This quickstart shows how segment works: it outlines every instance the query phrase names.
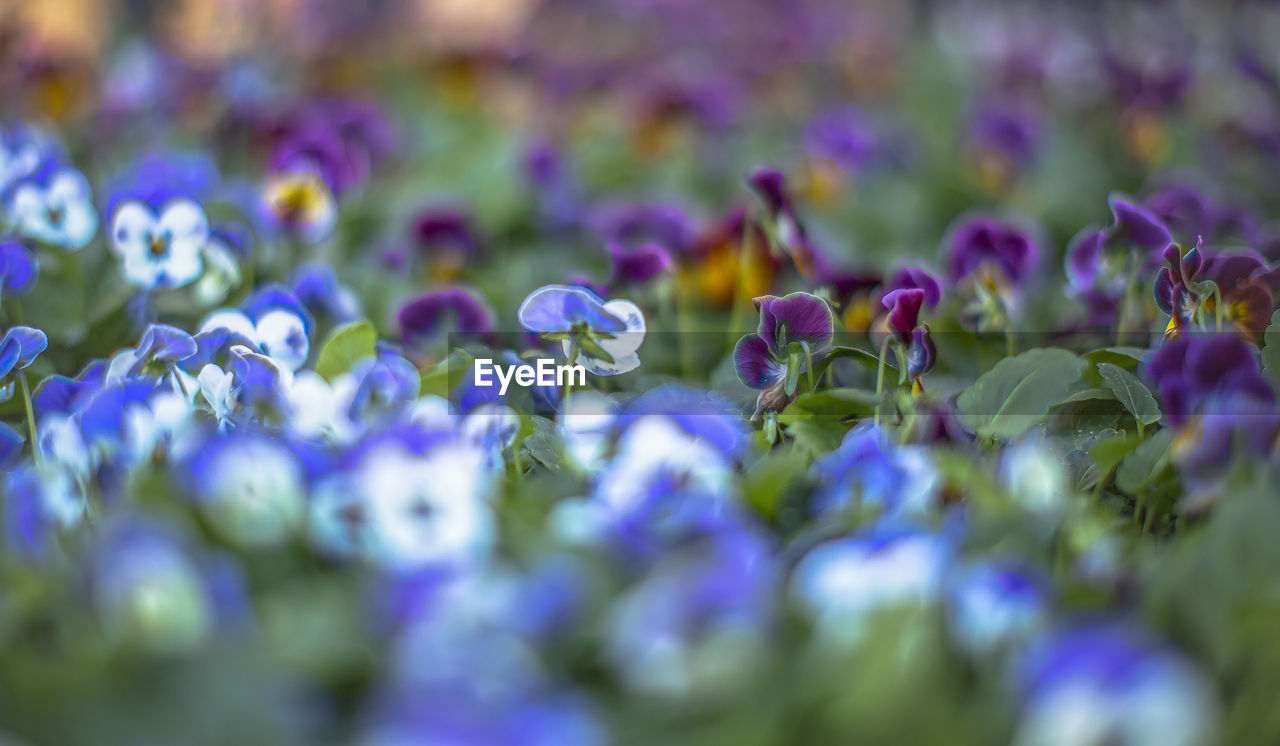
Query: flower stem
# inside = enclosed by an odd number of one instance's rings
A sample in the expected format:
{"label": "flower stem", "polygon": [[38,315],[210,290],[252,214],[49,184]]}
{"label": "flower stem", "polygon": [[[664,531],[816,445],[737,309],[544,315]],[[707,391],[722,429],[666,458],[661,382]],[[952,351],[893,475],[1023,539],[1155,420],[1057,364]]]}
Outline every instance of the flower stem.
{"label": "flower stem", "polygon": [[17,376],[24,404],[29,436],[31,442],[33,461],[39,466],[41,458],[37,436],[37,429],[29,384],[25,375],[25,371],[19,371]]}
{"label": "flower stem", "polygon": [[1124,293],[1122,297],[1121,305],[1117,312],[1115,336],[1115,343],[1118,347],[1124,343],[1126,330],[1125,326],[1129,313],[1132,300],[1134,281],[1137,269],[1136,253],[1130,251],[1126,264]]}
{"label": "flower stem", "polygon": [[892,336],[887,336],[880,347],[877,369],[876,389],[875,390],[877,401],[874,414],[874,424],[879,427],[881,414],[881,404],[880,400],[883,395],[884,387],[885,359],[888,352],[888,347],[892,340]]}

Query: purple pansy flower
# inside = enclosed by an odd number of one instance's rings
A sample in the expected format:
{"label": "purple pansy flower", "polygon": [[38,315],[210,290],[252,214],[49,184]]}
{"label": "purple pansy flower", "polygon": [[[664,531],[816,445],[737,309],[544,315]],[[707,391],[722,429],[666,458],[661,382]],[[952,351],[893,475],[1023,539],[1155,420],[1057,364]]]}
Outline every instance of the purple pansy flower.
{"label": "purple pansy flower", "polygon": [[616,244],[626,249],[636,249],[648,245],[656,245],[675,255],[684,254],[691,249],[696,239],[694,225],[688,214],[681,208],[672,204],[654,202],[619,205],[598,209],[592,217],[592,226],[601,239],[610,244]]}
{"label": "purple pansy flower", "polygon": [[763,168],[753,173],[748,180],[748,185],[763,202],[773,224],[774,237],[779,244],[777,248],[791,257],[801,275],[810,280],[825,281],[832,270],[826,258],[812,244],[797,211],[786,182],[785,174],[775,169]]}
{"label": "purple pansy flower", "polygon": [[735,369],[740,380],[749,387],[758,391],[757,414],[766,409],[779,409],[793,396],[799,374],[806,370],[810,360],[828,348],[834,336],[834,322],[831,311],[825,301],[809,293],[797,292],[784,297],[763,296],[754,300],[759,312],[758,330],[741,338],[735,347],[734,354]]}
{"label": "purple pansy flower", "polygon": [[806,151],[812,155],[828,160],[849,172],[860,170],[873,161],[882,149],[879,135],[867,121],[863,112],[855,105],[843,104],[830,107],[819,112],[811,119],[806,128],[804,138]]}
{"label": "purple pansy flower", "polygon": [[672,263],[672,256],[666,248],[657,244],[644,244],[634,248],[628,248],[618,243],[610,243],[608,248],[612,260],[613,268],[610,286],[614,287],[620,285],[642,285],[662,273]]}
{"label": "purple pansy flower", "polygon": [[1257,359],[1252,349],[1235,335],[1228,333],[1210,333],[1202,335],[1191,335],[1163,347],[1153,355],[1147,365],[1147,372],[1156,383],[1170,424],[1179,425],[1195,414],[1246,414],[1274,408],[1274,393],[1259,371]]}
{"label": "purple pansy flower", "polygon": [[410,346],[436,338],[446,327],[462,335],[486,338],[492,335],[496,315],[492,308],[479,293],[469,288],[455,287],[427,293],[402,307],[396,316],[405,342]]}
{"label": "purple pansy flower", "polygon": [[995,277],[985,276],[981,279],[1016,290],[1024,286],[1038,267],[1041,259],[1041,248],[1030,232],[1015,223],[986,217],[977,217],[965,221],[954,230],[947,250],[946,265],[948,278],[953,282],[959,282],[967,278],[990,271],[999,272]]}

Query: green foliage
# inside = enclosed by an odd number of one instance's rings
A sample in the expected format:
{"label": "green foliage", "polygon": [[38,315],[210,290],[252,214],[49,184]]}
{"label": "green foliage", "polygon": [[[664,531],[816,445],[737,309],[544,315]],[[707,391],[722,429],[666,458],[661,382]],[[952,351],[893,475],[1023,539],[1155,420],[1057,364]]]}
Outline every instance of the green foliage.
{"label": "green foliage", "polygon": [[1070,395],[1072,387],[1084,371],[1085,361],[1065,350],[1054,348],[1041,348],[1027,351],[1015,357],[1003,360],[990,371],[980,376],[973,385],[960,394],[956,404],[965,421],[980,437],[988,439],[1007,439],[1015,437],[1044,420],[1055,406],[1061,403]]}

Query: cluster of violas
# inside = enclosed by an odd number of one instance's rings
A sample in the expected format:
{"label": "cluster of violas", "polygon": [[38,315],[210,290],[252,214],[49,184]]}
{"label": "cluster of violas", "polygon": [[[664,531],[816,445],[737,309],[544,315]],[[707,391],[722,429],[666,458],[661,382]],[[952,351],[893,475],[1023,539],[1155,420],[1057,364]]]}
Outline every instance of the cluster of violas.
{"label": "cluster of violas", "polygon": [[[365,109],[328,103],[307,116],[313,127],[280,136],[266,181],[227,191],[201,158],[146,158],[111,180],[101,204],[52,139],[27,127],[6,130],[0,160],[6,222],[15,239],[0,246],[0,275],[10,319],[39,284],[37,254],[68,256],[103,232],[124,278],[139,289],[137,345],[35,382],[26,374],[50,345],[37,317],[10,327],[0,342],[0,384],[23,414],[3,430],[5,550],[39,568],[70,554],[106,640],[178,656],[256,623],[241,561],[299,543],[331,566],[367,566],[378,591],[370,609],[392,652],[359,721],[369,743],[426,742],[600,744],[609,742],[607,704],[548,663],[565,636],[591,626],[604,670],[623,690],[675,710],[744,692],[780,663],[782,631],[799,623],[814,650],[854,650],[887,610],[942,610],[948,643],[1014,691],[1014,728],[1022,743],[1074,743],[1091,735],[1127,743],[1202,743],[1212,739],[1218,703],[1204,674],[1125,615],[1080,621],[1065,613],[1045,570],[1006,554],[981,555],[968,550],[968,509],[935,464],[934,446],[983,453],[945,397],[933,397],[926,382],[939,356],[928,319],[950,306],[964,328],[1005,334],[1016,353],[1019,312],[1045,279],[1043,240],[1028,222],[1012,216],[961,216],[944,239],[940,271],[909,265],[883,277],[845,271],[812,241],[782,172],[763,169],[749,179],[760,209],[734,212],[697,238],[677,210],[651,206],[598,215],[614,263],[611,281],[532,287],[515,313],[528,342],[602,377],[641,370],[647,310],[614,294],[675,270],[681,289],[728,308],[754,305],[758,324],[731,351],[738,379],[759,395],[747,413],[720,395],[670,383],[633,395],[565,387],[534,392],[525,408],[447,367],[419,365],[421,342],[447,328],[497,348],[496,357],[518,362],[520,351],[501,348],[496,311],[476,291],[457,284],[425,294],[399,310],[402,340],[377,340],[355,294],[324,264],[287,267],[288,282],[251,283],[244,238],[218,228],[205,211],[211,199],[238,200],[265,248],[314,243],[332,231],[341,198],[387,150]],[[1060,333],[1115,332],[1119,342],[1146,340],[1161,311],[1170,321],[1141,364],[1176,435],[1171,456],[1191,489],[1212,490],[1234,457],[1266,458],[1275,447],[1280,411],[1256,355],[1280,278],[1255,252],[1219,253],[1184,236],[1210,237],[1207,201],[1179,186],[1141,201],[1113,198],[1109,223],[1084,229],[1068,249],[1065,271],[1081,314]],[[875,362],[877,411],[807,466],[812,488],[798,534],[786,542],[746,499],[746,470],[789,436],[777,419],[802,392],[833,388],[835,358],[856,353]],[[1081,510],[1072,479],[1051,441],[1027,438],[999,452],[997,486],[1028,513],[1053,524]],[[565,475],[573,490],[544,496],[531,561],[513,562],[507,513],[514,484],[549,472]],[[435,210],[414,226],[446,277],[480,251],[460,215]],[[1104,535],[1065,570],[1080,582],[1110,583],[1123,572]],[[157,296],[190,291],[206,314],[191,329],[164,323]],[[152,503],[158,478],[166,503],[177,503],[217,538],[209,542]],[[765,294],[789,268],[811,293]],[[840,326],[868,343],[859,351],[834,344]],[[602,585],[611,595],[603,612],[592,596]],[[895,405],[890,388],[920,405]],[[426,390],[442,371],[450,386]]]}

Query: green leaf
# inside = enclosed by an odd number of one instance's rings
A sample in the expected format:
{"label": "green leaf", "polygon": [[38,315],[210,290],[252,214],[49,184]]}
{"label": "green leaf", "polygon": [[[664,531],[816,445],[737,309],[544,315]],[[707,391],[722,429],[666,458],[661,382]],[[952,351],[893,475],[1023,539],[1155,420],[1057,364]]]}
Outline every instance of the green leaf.
{"label": "green leaf", "polygon": [[1096,367],[1100,363],[1109,363],[1131,371],[1136,370],[1141,360],[1142,355],[1147,351],[1143,348],[1128,346],[1115,346],[1092,350],[1081,356],[1090,364],[1083,375],[1082,380],[1091,386],[1103,386],[1104,382]]}
{"label": "green leaf", "polygon": [[1113,469],[1138,446],[1145,441],[1133,434],[1120,433],[1097,441],[1088,449],[1089,456],[1094,460],[1103,474],[1109,473]]}
{"label": "green leaf", "polygon": [[1162,414],[1156,401],[1147,387],[1131,372],[1114,364],[1103,362],[1096,365],[1107,387],[1114,393],[1117,400],[1144,426],[1157,422]]}
{"label": "green leaf", "polygon": [[539,416],[532,416],[533,432],[524,440],[523,444],[532,458],[553,471],[560,471],[566,468],[566,456],[563,443],[558,430],[554,422],[547,418]]}
{"label": "green leaf", "polygon": [[1156,477],[1167,465],[1167,456],[1173,437],[1173,430],[1165,428],[1160,430],[1124,458],[1116,474],[1116,485],[1128,494],[1136,494]]}
{"label": "green leaf", "polygon": [[769,517],[775,515],[782,497],[787,490],[807,473],[809,462],[808,456],[799,449],[791,448],[780,448],[766,453],[745,470],[744,491],[747,502],[762,514]]}
{"label": "green leaf", "polygon": [[316,373],[331,382],[341,375],[348,372],[359,362],[374,355],[378,332],[368,320],[358,320],[339,327],[333,330],[320,350],[315,367]]}
{"label": "green leaf", "polygon": [[1093,400],[1115,400],[1116,396],[1111,389],[1100,387],[1090,387],[1088,388],[1078,389],[1065,398],[1062,403],[1069,403]]}
{"label": "green leaf", "polygon": [[1070,394],[1073,386],[1085,369],[1085,362],[1074,354],[1058,348],[1032,349],[1014,357],[1002,360],[991,370],[984,374],[958,397],[957,406],[964,420],[980,437],[1008,439],[1017,436],[1045,419],[1052,408],[1062,403]]}
{"label": "green leaf", "polygon": [[460,349],[454,349],[445,360],[439,362],[433,366],[422,370],[420,374],[420,394],[425,396],[429,394],[448,398],[461,381],[464,375],[473,365],[473,357],[467,351]]}
{"label": "green leaf", "polygon": [[838,448],[849,427],[832,418],[810,417],[796,421],[787,426],[786,432],[794,438],[796,446],[815,457]]}
{"label": "green leaf", "polygon": [[885,403],[886,399],[868,390],[853,388],[834,388],[800,394],[777,418],[784,424],[790,424],[801,418],[817,415],[844,418],[869,415],[873,412],[876,405]]}
{"label": "green leaf", "polygon": [[1271,319],[1271,323],[1264,332],[1264,345],[1261,352],[1262,362],[1267,371],[1276,379],[1280,380],[1280,310],[1276,310]]}

